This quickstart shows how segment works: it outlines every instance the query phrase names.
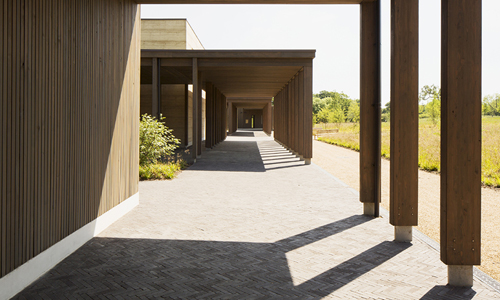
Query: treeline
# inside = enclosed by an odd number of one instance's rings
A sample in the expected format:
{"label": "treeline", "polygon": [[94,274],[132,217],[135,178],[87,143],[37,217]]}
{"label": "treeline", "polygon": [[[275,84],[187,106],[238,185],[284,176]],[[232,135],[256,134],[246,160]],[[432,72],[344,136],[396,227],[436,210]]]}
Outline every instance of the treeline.
{"label": "treeline", "polygon": [[[430,119],[433,124],[437,124],[439,121],[441,113],[441,89],[434,85],[425,85],[421,90],[419,94],[419,118],[426,118]],[[390,102],[387,102],[381,112],[381,118],[382,122],[390,122]]]}
{"label": "treeline", "polygon": [[498,94],[488,95],[483,98],[482,107],[482,113],[483,115],[494,116],[500,116],[500,94],[496,93]]}
{"label": "treeline", "polygon": [[317,94],[313,94],[313,124],[324,123],[335,123],[354,122],[358,122],[360,117],[359,99],[351,99],[348,95],[334,91],[322,91]]}
{"label": "treeline", "polygon": [[[359,122],[360,114],[360,99],[351,99],[348,95],[334,91],[323,91],[313,95],[313,120],[314,124],[321,123],[332,123]],[[441,89],[434,85],[424,85],[419,94],[419,118],[427,118],[435,125],[440,121],[441,111]],[[485,96],[482,101],[482,116],[500,116],[500,93]],[[390,102],[387,102],[381,112],[381,118],[382,122],[390,122]]]}

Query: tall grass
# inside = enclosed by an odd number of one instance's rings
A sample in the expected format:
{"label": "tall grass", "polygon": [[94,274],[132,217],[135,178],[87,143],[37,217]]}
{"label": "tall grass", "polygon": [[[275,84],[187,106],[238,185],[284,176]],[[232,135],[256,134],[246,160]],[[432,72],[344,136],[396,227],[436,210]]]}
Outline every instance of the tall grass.
{"label": "tall grass", "polygon": [[[500,117],[483,117],[482,130],[482,181],[485,186],[500,187]],[[419,153],[418,161],[420,169],[431,171],[440,171],[440,129],[439,125],[433,125],[431,121],[427,119],[420,119],[419,126]],[[318,140],[359,151],[359,124],[345,123],[338,126],[339,132],[318,138]],[[389,123],[382,123],[382,135],[381,156],[390,158],[390,127]]]}

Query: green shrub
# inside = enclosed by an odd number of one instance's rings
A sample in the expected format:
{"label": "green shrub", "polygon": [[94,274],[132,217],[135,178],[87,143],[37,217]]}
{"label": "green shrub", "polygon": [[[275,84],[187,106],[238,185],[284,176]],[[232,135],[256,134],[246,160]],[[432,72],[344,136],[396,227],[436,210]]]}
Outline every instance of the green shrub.
{"label": "green shrub", "polygon": [[177,161],[179,162],[159,163],[139,166],[139,174],[140,180],[168,179],[173,179],[179,171],[187,167],[187,163],[183,160]]}
{"label": "green shrub", "polygon": [[142,167],[149,164],[156,164],[161,157],[172,155],[177,146],[181,142],[172,134],[172,130],[165,126],[164,122],[160,122],[165,118],[158,120],[149,115],[145,114],[141,116],[139,137],[140,141],[140,160],[139,162]]}

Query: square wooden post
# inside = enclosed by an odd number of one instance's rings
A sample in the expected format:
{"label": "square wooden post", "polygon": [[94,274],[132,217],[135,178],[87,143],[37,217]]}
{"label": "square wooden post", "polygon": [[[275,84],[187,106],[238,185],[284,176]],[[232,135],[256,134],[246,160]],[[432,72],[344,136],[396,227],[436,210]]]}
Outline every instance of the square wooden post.
{"label": "square wooden post", "polygon": [[381,164],[380,160],[381,150],[381,130],[380,107],[381,103],[380,76],[380,49],[381,45],[380,34],[380,0],[370,2],[361,2],[361,26],[360,85],[360,201],[364,203],[364,213],[368,215],[379,216],[379,207],[381,191]]}
{"label": "square wooden post", "polygon": [[160,110],[161,100],[161,91],[160,68],[160,59],[156,58],[152,58],[152,112],[152,116],[159,120],[160,116],[161,108]]}
{"label": "square wooden post", "polygon": [[193,92],[192,103],[192,115],[193,113],[192,122],[192,144],[191,153],[195,163],[196,162],[198,145],[198,111],[197,113],[198,107],[198,100],[201,96],[199,93],[199,78],[198,65],[197,58],[193,58],[192,69]]}
{"label": "square wooden post", "polygon": [[232,127],[233,129],[231,133],[233,133],[237,131],[238,127],[238,116],[236,104],[235,106],[233,102],[232,107],[232,116],[233,114],[232,121]]}
{"label": "square wooden post", "polygon": [[207,82],[206,85],[206,128],[205,147],[208,148],[212,148],[212,128],[214,120],[213,121],[212,112],[213,90],[213,85],[209,82]]}
{"label": "square wooden post", "polygon": [[197,157],[200,157],[202,153],[202,143],[203,139],[202,126],[203,119],[202,114],[202,76],[201,72],[199,72],[198,77],[198,87],[197,96],[198,94],[197,103],[197,119],[198,117],[197,125],[197,129],[198,133],[197,135],[198,139],[197,144]]}
{"label": "square wooden post", "polygon": [[227,100],[225,95],[223,93],[222,96],[222,139],[225,140],[227,136]]}
{"label": "square wooden post", "polygon": [[304,160],[305,142],[305,137],[307,137],[307,134],[305,134],[304,121],[304,115],[301,111],[304,106],[304,71],[303,68],[300,72],[299,70],[298,79],[298,100],[299,106],[298,121],[298,131],[299,147],[298,151],[300,156],[300,160]]}
{"label": "square wooden post", "polygon": [[412,241],[412,226],[418,226],[418,124],[419,120],[418,99],[418,0],[391,0],[391,72],[390,155],[390,223],[395,226],[395,241]]}
{"label": "square wooden post", "polygon": [[449,284],[457,286],[472,286],[472,265],[480,265],[481,235],[481,30],[481,18],[482,0],[442,0],[442,61],[441,144],[441,251],[441,260],[448,265]]}
{"label": "square wooden post", "polygon": [[189,143],[189,103],[188,104],[189,98],[189,86],[190,85],[186,84],[184,86],[184,94],[185,114],[185,145],[187,149],[187,147]]}
{"label": "square wooden post", "polygon": [[313,156],[312,141],[312,112],[313,78],[313,74],[312,61],[311,64],[304,67],[304,77],[303,94],[304,100],[303,105],[303,113],[304,123],[303,127],[304,131],[304,152],[303,156],[306,165],[311,164],[312,154]]}

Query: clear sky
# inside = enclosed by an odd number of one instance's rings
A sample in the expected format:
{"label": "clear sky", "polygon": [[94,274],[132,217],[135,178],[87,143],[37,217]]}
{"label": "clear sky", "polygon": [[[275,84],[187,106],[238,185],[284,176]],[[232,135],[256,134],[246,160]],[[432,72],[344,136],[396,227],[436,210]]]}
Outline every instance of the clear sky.
{"label": "clear sky", "polygon": [[[313,62],[314,66],[313,89],[315,93],[323,90],[344,92],[352,98],[359,98],[359,36],[360,30],[359,5],[171,5],[142,5],[141,18],[186,18],[206,49],[316,49],[316,57]],[[434,84],[440,86],[440,0],[419,0],[419,14],[420,29],[419,34],[419,86]],[[500,15],[500,0],[483,0],[483,77],[483,96],[500,92],[500,23],[498,19]],[[382,104],[390,101],[390,0],[382,0]]]}

